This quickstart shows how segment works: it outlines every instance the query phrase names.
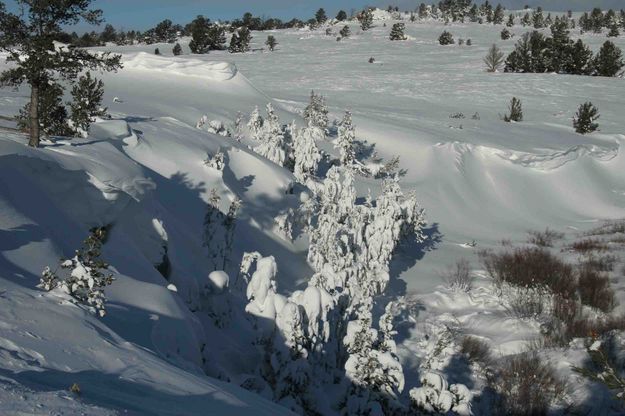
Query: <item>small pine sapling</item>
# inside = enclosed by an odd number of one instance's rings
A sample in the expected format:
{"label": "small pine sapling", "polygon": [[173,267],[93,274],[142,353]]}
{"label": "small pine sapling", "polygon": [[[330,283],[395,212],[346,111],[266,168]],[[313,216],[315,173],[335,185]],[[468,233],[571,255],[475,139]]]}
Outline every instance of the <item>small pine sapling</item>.
{"label": "small pine sapling", "polygon": [[598,109],[590,102],[586,102],[580,106],[573,120],[573,124],[575,129],[577,133],[581,134],[585,134],[593,132],[597,130],[599,125],[595,122],[600,117],[598,113]]}
{"label": "small pine sapling", "polygon": [[507,122],[511,122],[512,121],[517,122],[521,122],[523,119],[522,105],[520,99],[513,97],[509,106],[509,114],[505,115],[503,119]]}
{"label": "small pine sapling", "polygon": [[496,72],[500,69],[504,62],[504,53],[498,48],[496,44],[493,44],[486,55],[483,60],[486,66],[487,72]]}
{"label": "small pine sapling", "polygon": [[176,56],[180,56],[182,53],[182,49],[180,44],[178,43],[176,43],[172,51],[173,55]]}
{"label": "small pine sapling", "polygon": [[85,75],[80,77],[77,83],[74,84],[71,92],[73,100],[70,104],[71,114],[71,118],[75,129],[79,129],[86,134],[89,130],[90,124],[93,122],[95,117],[103,117],[107,114],[107,109],[101,107],[104,91],[104,85],[102,81],[92,77],[89,71]]}
{"label": "small pine sapling", "polygon": [[455,42],[451,33],[447,31],[445,31],[440,35],[439,40],[440,45],[447,45],[454,44]]}
{"label": "small pine sapling", "polygon": [[268,48],[270,51],[274,51],[276,46],[278,45],[278,43],[273,35],[269,35],[266,40],[265,44]]}
{"label": "small pine sapling", "polygon": [[390,40],[394,41],[397,40],[406,40],[407,38],[405,34],[404,35],[405,28],[405,24],[403,23],[395,23],[392,28],[390,35]]}

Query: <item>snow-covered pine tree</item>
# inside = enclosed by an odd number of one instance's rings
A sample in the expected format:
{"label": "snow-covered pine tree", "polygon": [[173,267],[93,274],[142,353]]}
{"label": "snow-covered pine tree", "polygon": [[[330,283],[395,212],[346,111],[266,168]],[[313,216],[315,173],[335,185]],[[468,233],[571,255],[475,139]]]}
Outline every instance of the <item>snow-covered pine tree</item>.
{"label": "snow-covered pine tree", "polygon": [[367,31],[373,27],[373,14],[370,8],[366,7],[359,15],[358,18],[360,22],[361,26],[362,31]]}
{"label": "snow-covered pine tree", "polygon": [[625,60],[624,62],[622,52],[612,41],[606,41],[602,46],[594,59],[593,64],[595,74],[599,76],[612,77],[616,76],[625,64]]}
{"label": "snow-covered pine tree", "polygon": [[407,38],[405,34],[404,35],[405,28],[405,24],[403,23],[395,23],[392,28],[392,29],[390,33],[390,40],[394,41],[395,40],[406,40]]}
{"label": "snow-covered pine tree", "polygon": [[321,161],[321,154],[315,142],[323,138],[322,133],[320,138],[320,128],[308,126],[298,130],[295,135],[293,140],[294,164],[294,174],[298,181],[305,183],[312,177],[316,176],[319,162]]}
{"label": "snow-covered pine tree", "polygon": [[83,243],[83,247],[75,252],[75,256],[71,259],[66,260],[61,263],[61,268],[66,270],[65,275],[60,278],[47,267],[44,269],[39,287],[49,291],[58,287],[81,303],[89,307],[91,311],[102,317],[106,315],[104,288],[109,285],[115,280],[112,274],[107,272],[109,265],[100,258],[103,242],[106,237],[106,228],[97,228],[92,230],[89,236]]}
{"label": "snow-covered pine tree", "polygon": [[95,117],[102,117],[106,115],[107,109],[101,107],[104,93],[104,85],[102,81],[91,77],[91,73],[87,72],[86,74],[80,77],[77,83],[75,83],[71,91],[73,100],[70,104],[71,114],[71,119],[76,129],[80,129],[84,134],[88,133],[90,125],[94,120]]}
{"label": "snow-covered pine tree", "polygon": [[340,30],[339,34],[341,37],[342,38],[348,38],[351,34],[350,27],[347,25],[346,25]]}
{"label": "snow-covered pine tree", "polygon": [[327,107],[325,103],[325,98],[321,95],[315,94],[315,92],[311,91],[310,101],[304,111],[303,116],[307,122],[308,126],[318,127],[325,130],[328,124],[328,111]]}
{"label": "snow-covered pine tree", "polygon": [[504,121],[509,122],[513,121],[515,122],[519,122],[523,121],[522,103],[517,97],[513,97],[510,103],[509,108],[509,113],[503,117]]}
{"label": "snow-covered pine tree", "polygon": [[250,116],[247,126],[251,133],[253,138],[257,138],[259,133],[260,133],[263,126],[264,121],[259,111],[258,106],[256,106]]}
{"label": "snow-covered pine tree", "polygon": [[256,139],[260,141],[260,144],[254,148],[255,152],[264,157],[281,166],[285,165],[287,158],[287,147],[282,126],[279,121],[278,116],[276,115],[271,103],[268,103],[266,108],[267,112],[267,116],[263,123],[261,131],[256,135]]}
{"label": "snow-covered pine tree", "polygon": [[455,42],[451,33],[447,31],[445,31],[440,35],[439,40],[440,45],[447,45],[454,44]]}
{"label": "snow-covered pine tree", "polygon": [[242,26],[235,31],[232,36],[229,48],[229,53],[242,53],[246,52],[250,50],[250,43],[252,38],[250,30],[246,26]]}
{"label": "snow-covered pine tree", "polygon": [[354,147],[355,135],[355,129],[353,125],[351,112],[347,111],[344,116],[338,127],[338,135],[335,146],[339,151],[341,165],[349,168],[356,163],[356,159]]}
{"label": "snow-covered pine tree", "polygon": [[270,51],[274,51],[276,46],[278,45],[278,43],[273,35],[269,35],[266,40],[265,44],[268,48]]}
{"label": "snow-covered pine tree", "polygon": [[172,50],[172,52],[174,56],[178,56],[182,55],[182,48],[180,44],[178,43],[176,43]]}
{"label": "snow-covered pine tree", "polygon": [[513,27],[515,23],[515,19],[513,14],[510,14],[508,20],[506,24],[507,27]]}
{"label": "snow-covered pine tree", "polygon": [[505,16],[504,9],[501,5],[502,4],[498,4],[495,9],[493,13],[493,24],[498,25],[502,24]]}

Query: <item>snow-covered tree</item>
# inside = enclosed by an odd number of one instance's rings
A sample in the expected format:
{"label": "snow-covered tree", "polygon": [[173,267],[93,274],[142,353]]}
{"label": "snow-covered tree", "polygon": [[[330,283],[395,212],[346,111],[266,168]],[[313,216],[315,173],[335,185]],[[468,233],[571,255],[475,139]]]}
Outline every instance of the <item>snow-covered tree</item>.
{"label": "snow-covered tree", "polygon": [[326,129],[328,125],[328,110],[323,96],[317,94],[313,91],[311,91],[310,101],[308,105],[305,109],[303,115],[309,126],[318,127],[322,129]]}
{"label": "snow-covered tree", "polygon": [[575,129],[577,133],[584,134],[590,133],[595,131],[599,128],[599,124],[595,122],[599,119],[599,115],[598,110],[591,102],[586,102],[579,107],[577,112],[573,120],[573,124]]}
{"label": "snow-covered tree", "polygon": [[210,154],[207,158],[204,163],[207,166],[221,172],[225,167],[225,155],[222,151],[218,151],[215,155],[211,157]]}
{"label": "snow-covered tree", "polygon": [[261,115],[257,106],[256,106],[250,116],[247,126],[251,133],[254,138],[256,138],[260,131],[263,126],[264,121]]}
{"label": "snow-covered tree", "polygon": [[256,139],[260,141],[260,144],[254,148],[255,152],[280,166],[285,166],[287,158],[287,146],[283,129],[275,112],[271,103],[268,103],[266,108],[267,112],[267,116],[263,123],[261,130],[255,135]]}
{"label": "snow-covered tree", "polygon": [[352,122],[352,115],[348,110],[344,116],[338,127],[338,135],[335,146],[339,151],[340,157],[340,161],[343,166],[349,167],[353,165],[356,161],[354,146],[355,136],[355,129]]}
{"label": "snow-covered tree", "polygon": [[406,40],[407,38],[405,34],[404,35],[405,28],[405,24],[403,23],[395,23],[392,28],[390,35],[390,40]]}
{"label": "snow-covered tree", "polygon": [[472,395],[469,389],[465,385],[459,384],[454,384],[449,386],[443,374],[433,371],[427,371],[421,377],[421,387],[411,389],[409,393],[412,406],[416,411],[423,412],[427,414],[447,414],[451,411],[460,416],[472,416],[471,405]]}
{"label": "snow-covered tree", "polygon": [[84,241],[82,249],[76,250],[74,257],[61,263],[61,268],[65,270],[61,278],[48,267],[44,269],[39,287],[45,290],[50,291],[58,287],[79,302],[88,306],[90,310],[102,317],[106,315],[104,288],[114,281],[113,275],[108,272],[109,265],[100,258],[102,246],[107,232],[104,228],[93,229],[89,237]]}
{"label": "snow-covered tree", "polygon": [[372,10],[368,7],[367,7],[358,15],[358,19],[359,19],[361,26],[362,31],[366,31],[372,28],[373,26],[373,15]]}
{"label": "snow-covered tree", "polygon": [[294,165],[294,174],[298,181],[305,183],[309,178],[314,177],[317,173],[318,166],[321,159],[321,154],[315,142],[321,139],[320,134],[320,128],[308,126],[298,130],[293,139]]}
{"label": "snow-covered tree", "polygon": [[235,31],[232,36],[229,48],[229,53],[241,53],[246,52],[250,50],[250,43],[252,38],[250,30],[246,26],[242,26]]}

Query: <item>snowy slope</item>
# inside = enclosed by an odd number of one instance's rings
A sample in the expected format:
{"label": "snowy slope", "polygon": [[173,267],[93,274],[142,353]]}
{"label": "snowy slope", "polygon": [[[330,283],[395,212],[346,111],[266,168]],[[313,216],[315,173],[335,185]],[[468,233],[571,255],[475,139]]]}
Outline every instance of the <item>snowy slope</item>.
{"label": "snowy slope", "polygon": [[[388,28],[380,20],[372,31],[362,34],[354,23],[352,38],[339,42],[322,31],[293,30],[273,32],[280,44],[276,53],[254,52],[237,56],[218,51],[205,56],[170,56],[171,45],[112,47],[123,55],[124,69],[117,74],[105,74],[106,104],[114,119],[94,125],[89,138],[47,143],[39,150],[28,149],[21,135],[0,131],[0,388],[0,404],[8,413],[47,414],[52,409],[70,414],[110,414],[127,409],[129,414],[279,414],[286,411],[236,386],[260,356],[249,346],[252,340],[244,319],[228,330],[214,328],[189,311],[192,288],[204,286],[209,265],[201,241],[202,223],[210,190],[217,189],[224,212],[236,196],[243,201],[235,248],[237,259],[246,250],[274,256],[279,266],[278,285],[285,294],[299,287],[313,274],[305,259],[306,241],[288,242],[274,232],[274,218],[299,202],[289,191],[295,179],[289,172],[254,154],[245,144],[199,130],[194,126],[202,114],[232,125],[239,111],[246,114],[272,101],[282,122],[302,122],[298,112],[305,107],[311,88],[325,95],[335,119],[347,108],[353,112],[358,138],[374,145],[378,155],[387,159],[398,153],[407,172],[401,186],[416,189],[430,221],[430,243],[424,247],[401,247],[392,265],[391,296],[415,296],[423,307],[420,326],[407,326],[398,341],[409,385],[414,379],[424,347],[422,336],[432,319],[439,325],[459,320],[473,332],[487,339],[501,355],[518,352],[538,330],[529,323],[504,321],[505,312],[486,288],[472,297],[454,296],[441,288],[440,270],[462,256],[475,261],[477,251],[466,244],[475,240],[478,249],[493,247],[502,239],[524,241],[526,230],[546,228],[585,230],[600,220],[625,217],[625,131],[623,121],[625,87],[624,80],[542,74],[486,74],[480,60],[494,41],[507,52],[525,29],[515,26],[516,39],[501,42],[499,28],[472,24],[407,23],[408,42],[388,42]],[[35,288],[42,269],[73,253],[92,227],[114,224],[103,256],[117,271],[115,283],[107,289],[109,315],[100,320],[55,294],[45,294]],[[601,109],[601,131],[584,137],[573,132],[570,120],[578,105],[589,99]],[[513,95],[524,101],[525,122],[509,125],[499,119]],[[13,114],[25,101],[24,91],[2,91],[0,115]],[[474,46],[441,47],[436,40],[445,28],[457,37],[472,38]],[[227,155],[227,167],[222,173],[206,166],[203,161],[220,151]],[[167,245],[172,272],[167,281],[154,269]],[[377,191],[380,183],[360,178],[357,185],[362,196]],[[582,38],[596,50],[606,38],[586,33]],[[267,33],[254,33],[254,48],[261,48]],[[234,383],[225,383],[204,375],[218,376],[223,370]],[[66,391],[75,382],[82,388],[80,398]],[[462,112],[466,119],[452,119],[449,114]],[[166,56],[152,55],[155,46]],[[624,36],[615,41],[625,49]],[[166,288],[172,282],[179,292]]]}

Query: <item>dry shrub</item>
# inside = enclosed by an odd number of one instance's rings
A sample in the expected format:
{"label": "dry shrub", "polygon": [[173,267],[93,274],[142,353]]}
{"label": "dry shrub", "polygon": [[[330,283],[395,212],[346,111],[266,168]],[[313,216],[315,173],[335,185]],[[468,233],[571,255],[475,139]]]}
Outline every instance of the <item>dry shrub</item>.
{"label": "dry shrub", "polygon": [[600,226],[593,229],[583,234],[587,236],[608,235],[620,233],[625,234],[625,220],[618,221],[610,221],[605,223]]}
{"label": "dry shrub", "polygon": [[547,305],[549,301],[549,295],[543,288],[520,288],[508,294],[509,298],[505,307],[510,315],[521,319],[534,318],[540,316],[547,311]]}
{"label": "dry shrub", "polygon": [[542,362],[539,356],[533,353],[527,353],[503,359],[489,383],[490,387],[496,394],[496,405],[495,414],[508,415],[522,415],[535,416],[548,414],[549,408],[561,398],[565,390],[565,384],[557,375],[552,366],[547,363]]}
{"label": "dry shrub", "polygon": [[458,291],[469,292],[472,288],[475,278],[471,275],[470,262],[465,259],[458,260],[454,266],[450,266],[444,274],[443,279],[451,289]]}
{"label": "dry shrub", "polygon": [[610,248],[602,241],[596,239],[588,238],[581,240],[577,241],[567,247],[570,251],[574,251],[582,254],[586,254],[593,251],[606,251]]}
{"label": "dry shrub", "polygon": [[581,267],[587,267],[598,272],[610,272],[614,270],[614,266],[619,260],[619,258],[613,255],[609,255],[599,256],[590,255],[585,261],[581,263]]}
{"label": "dry shrub", "polygon": [[489,345],[484,341],[478,338],[470,336],[465,336],[462,341],[461,346],[461,353],[465,355],[470,362],[475,363],[481,364],[485,366],[488,366],[491,360],[491,353]]}
{"label": "dry shrub", "polygon": [[545,231],[531,231],[527,234],[529,234],[528,243],[536,245],[540,247],[553,247],[553,245],[556,240],[560,240],[564,238],[564,233],[557,232],[546,227]]}
{"label": "dry shrub", "polygon": [[513,251],[506,251],[499,253],[484,251],[480,253],[482,261],[488,273],[496,282],[501,283],[505,282],[517,286],[528,288],[537,288],[546,287],[555,294],[558,294],[566,298],[575,298],[576,286],[575,276],[572,266],[562,261],[543,248],[518,248]]}
{"label": "dry shrub", "polygon": [[591,267],[581,265],[579,272],[579,293],[582,304],[587,305],[607,313],[611,311],[615,305],[614,291],[610,286],[609,277],[605,274],[597,271]]}
{"label": "dry shrub", "polygon": [[574,338],[582,338],[589,337],[596,338],[614,330],[625,331],[625,316],[606,316],[608,317],[595,319],[589,318],[584,318],[576,320],[568,326],[566,336],[568,340],[572,340]]}

